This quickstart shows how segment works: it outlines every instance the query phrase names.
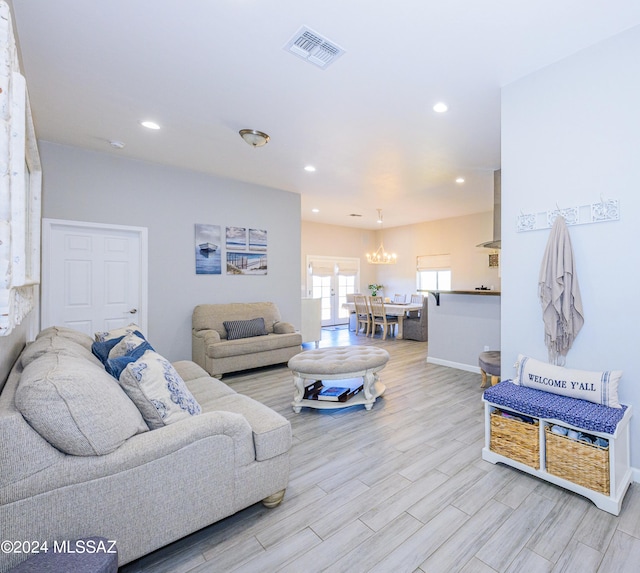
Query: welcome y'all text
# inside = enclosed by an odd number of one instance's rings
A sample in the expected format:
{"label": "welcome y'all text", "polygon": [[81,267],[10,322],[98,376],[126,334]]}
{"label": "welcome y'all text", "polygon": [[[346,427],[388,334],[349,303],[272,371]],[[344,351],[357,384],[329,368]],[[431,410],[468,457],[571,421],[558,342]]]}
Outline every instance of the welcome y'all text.
{"label": "welcome y'all text", "polygon": [[591,391],[596,392],[597,390],[594,383],[586,382],[581,382],[561,380],[549,378],[533,374],[528,374],[529,381],[536,383],[553,387],[565,389],[570,388],[571,390],[584,391]]}

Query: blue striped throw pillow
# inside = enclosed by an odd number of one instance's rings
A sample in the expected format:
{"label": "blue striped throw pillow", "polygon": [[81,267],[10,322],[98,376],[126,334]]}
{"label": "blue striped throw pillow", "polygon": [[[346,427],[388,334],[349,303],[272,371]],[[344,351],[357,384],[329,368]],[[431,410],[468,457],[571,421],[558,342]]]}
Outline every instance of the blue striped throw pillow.
{"label": "blue striped throw pillow", "polygon": [[223,324],[227,332],[227,339],[230,340],[266,335],[268,334],[265,327],[264,318],[261,317],[248,320],[228,321],[224,321]]}

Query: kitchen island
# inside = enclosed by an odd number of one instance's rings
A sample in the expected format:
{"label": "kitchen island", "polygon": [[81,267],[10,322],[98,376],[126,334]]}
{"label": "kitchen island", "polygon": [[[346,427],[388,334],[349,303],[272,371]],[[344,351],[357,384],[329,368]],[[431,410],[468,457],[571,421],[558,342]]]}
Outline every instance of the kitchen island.
{"label": "kitchen island", "polygon": [[472,290],[468,291],[429,291],[428,350],[427,362],[479,373],[478,358],[480,353],[486,350],[500,350],[500,292],[492,290]]}

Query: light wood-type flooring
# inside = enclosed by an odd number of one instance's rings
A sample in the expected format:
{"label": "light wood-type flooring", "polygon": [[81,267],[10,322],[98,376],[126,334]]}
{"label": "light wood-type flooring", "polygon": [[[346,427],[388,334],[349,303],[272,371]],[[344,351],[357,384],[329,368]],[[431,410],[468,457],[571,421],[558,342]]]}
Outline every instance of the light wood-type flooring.
{"label": "light wood-type flooring", "polygon": [[[292,412],[293,383],[285,365],[225,376],[224,380],[233,388],[266,404],[291,420],[293,434],[290,483],[283,503],[271,511],[257,504],[121,568],[119,573],[226,573],[319,572],[444,573],[539,572],[614,573],[640,572],[640,484],[631,484],[619,518],[600,510],[586,499],[511,468],[486,462],[480,458],[484,438],[481,375],[426,363],[427,342],[360,337],[345,329],[324,330],[321,347],[355,344],[377,345],[388,350],[392,357],[380,377],[388,389],[369,412],[362,406],[324,412],[305,408],[298,415]],[[158,522],[147,527],[163,527]]]}

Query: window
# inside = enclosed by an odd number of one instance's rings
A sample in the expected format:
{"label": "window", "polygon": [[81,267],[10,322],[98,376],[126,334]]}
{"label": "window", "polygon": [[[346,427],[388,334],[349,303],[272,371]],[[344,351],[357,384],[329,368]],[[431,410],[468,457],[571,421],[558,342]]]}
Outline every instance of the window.
{"label": "window", "polygon": [[451,290],[451,266],[449,253],[441,255],[426,255],[417,257],[417,289],[421,291]]}
{"label": "window", "polygon": [[0,17],[0,54],[4,80],[3,86],[0,90],[0,107],[3,111],[0,147],[0,162],[3,166],[5,180],[0,188],[1,223],[0,228],[0,266],[2,278],[0,285],[0,336],[8,335],[18,325],[37,304],[40,264],[40,203],[41,169],[24,76],[20,75],[10,17]]}
{"label": "window", "polygon": [[443,290],[451,290],[451,270],[447,269],[445,270],[421,271],[418,272],[417,283],[417,288],[421,291],[426,290],[430,291]]}

